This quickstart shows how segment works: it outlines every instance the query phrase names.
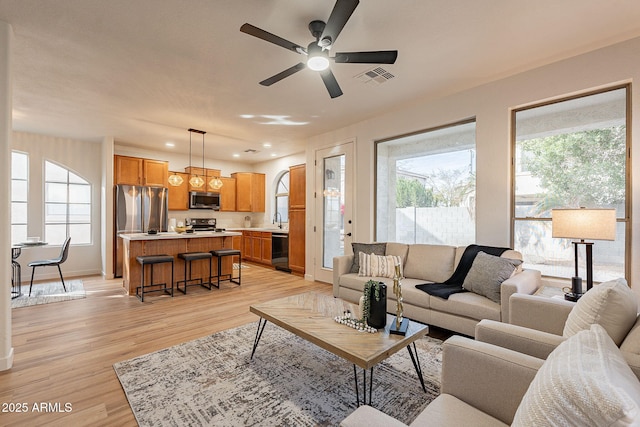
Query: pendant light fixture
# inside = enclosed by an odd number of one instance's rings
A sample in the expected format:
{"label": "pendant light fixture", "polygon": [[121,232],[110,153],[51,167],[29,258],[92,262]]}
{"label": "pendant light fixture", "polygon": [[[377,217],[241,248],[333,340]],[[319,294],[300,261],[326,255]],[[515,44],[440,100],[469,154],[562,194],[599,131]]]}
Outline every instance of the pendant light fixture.
{"label": "pendant light fixture", "polygon": [[[190,134],[190,149],[189,164],[192,168],[192,133],[198,133],[202,135],[202,173],[206,178],[206,173],[204,167],[204,137],[205,131],[190,128],[188,130]],[[193,187],[198,188],[202,187],[205,183],[205,179],[199,174],[192,174],[189,180],[189,184]]]}
{"label": "pendant light fixture", "polygon": [[179,186],[184,182],[183,178],[179,175],[175,173],[173,173],[173,174],[169,176],[168,181],[170,185],[175,186]]}

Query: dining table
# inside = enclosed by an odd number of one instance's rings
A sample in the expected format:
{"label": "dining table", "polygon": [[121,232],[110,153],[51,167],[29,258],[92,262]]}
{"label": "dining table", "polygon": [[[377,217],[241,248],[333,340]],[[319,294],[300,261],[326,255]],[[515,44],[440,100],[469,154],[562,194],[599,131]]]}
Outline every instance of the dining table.
{"label": "dining table", "polygon": [[11,300],[22,296],[21,287],[21,266],[17,259],[21,255],[22,249],[26,247],[43,246],[47,245],[47,242],[38,241],[36,242],[27,242],[12,244],[11,248],[12,252],[12,267],[11,290]]}

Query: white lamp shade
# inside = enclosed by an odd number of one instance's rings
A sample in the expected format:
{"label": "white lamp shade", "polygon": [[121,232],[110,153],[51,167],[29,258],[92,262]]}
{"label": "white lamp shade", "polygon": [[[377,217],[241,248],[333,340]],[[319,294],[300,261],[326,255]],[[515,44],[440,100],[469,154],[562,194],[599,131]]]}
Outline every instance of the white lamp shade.
{"label": "white lamp shade", "polygon": [[616,234],[616,213],[615,209],[590,209],[583,208],[579,209],[552,209],[552,237],[557,238],[585,239],[596,240],[615,240]]}

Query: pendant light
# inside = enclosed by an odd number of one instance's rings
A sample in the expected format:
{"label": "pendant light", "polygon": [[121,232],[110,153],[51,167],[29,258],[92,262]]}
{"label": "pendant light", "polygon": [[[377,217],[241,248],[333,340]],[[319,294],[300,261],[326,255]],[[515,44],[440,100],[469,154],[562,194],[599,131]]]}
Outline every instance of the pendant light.
{"label": "pendant light", "polygon": [[209,181],[209,185],[212,189],[217,190],[219,190],[223,185],[223,184],[222,180],[218,177],[214,177]]}
{"label": "pendant light", "polygon": [[[206,175],[204,169],[204,137],[205,131],[198,130],[192,128],[188,129],[190,135],[190,156],[189,164],[192,168],[192,133],[198,133],[202,135],[202,173]],[[195,188],[199,188],[204,185],[205,181],[199,174],[192,174],[189,180],[190,185]]]}
{"label": "pendant light", "polygon": [[170,185],[175,186],[179,186],[184,182],[183,178],[179,175],[175,173],[173,173],[173,174],[169,176],[168,181]]}

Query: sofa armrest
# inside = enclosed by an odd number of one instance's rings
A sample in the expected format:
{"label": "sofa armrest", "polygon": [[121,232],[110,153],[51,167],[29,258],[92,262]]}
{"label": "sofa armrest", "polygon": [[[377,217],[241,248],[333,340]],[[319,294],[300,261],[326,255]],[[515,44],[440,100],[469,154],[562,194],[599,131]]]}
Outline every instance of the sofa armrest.
{"label": "sofa armrest", "polygon": [[542,359],[546,359],[551,352],[562,342],[567,339],[565,337],[515,325],[484,319],[476,325],[475,334],[476,340],[495,345]]}
{"label": "sofa armrest", "polygon": [[538,270],[530,269],[526,269],[521,272],[514,275],[501,284],[501,321],[505,322],[509,322],[510,316],[510,306],[509,302],[511,295],[518,293],[519,294],[533,294],[541,285],[541,272]]}
{"label": "sofa armrest", "polygon": [[557,335],[562,335],[566,321],[575,303],[559,299],[532,295],[513,294],[509,300],[510,312],[509,323]]}
{"label": "sofa armrest", "polygon": [[633,353],[625,351],[622,351],[622,354],[625,360],[635,375],[640,379],[640,354]]}
{"label": "sofa armrest", "polygon": [[443,348],[442,382],[441,393],[450,394],[479,410],[507,424],[511,424],[516,411],[533,378],[544,361],[534,357],[496,346],[459,336],[454,336],[445,341]]}
{"label": "sofa armrest", "polygon": [[339,426],[344,427],[405,427],[407,425],[378,410],[367,405],[364,405],[359,407],[342,421]]}
{"label": "sofa armrest", "polygon": [[333,293],[334,297],[339,297],[339,281],[341,276],[350,272],[353,261],[353,254],[349,255],[338,256],[333,258]]}

